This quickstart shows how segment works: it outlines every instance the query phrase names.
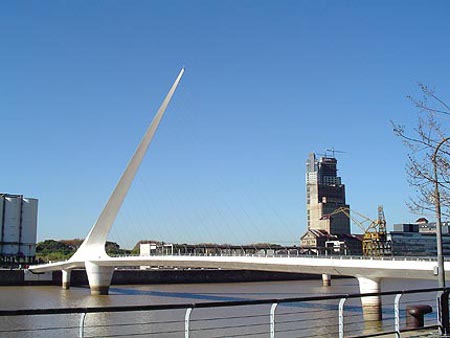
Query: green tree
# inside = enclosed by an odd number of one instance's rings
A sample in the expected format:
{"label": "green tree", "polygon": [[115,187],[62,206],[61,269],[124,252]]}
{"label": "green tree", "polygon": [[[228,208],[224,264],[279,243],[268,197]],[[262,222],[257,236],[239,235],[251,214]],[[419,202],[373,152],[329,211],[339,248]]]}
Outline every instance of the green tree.
{"label": "green tree", "polygon": [[[74,254],[84,240],[78,239],[73,239],[71,240],[62,240],[58,241],[54,240],[46,240],[38,243],[36,249],[36,258],[45,261],[56,261],[67,260]],[[112,242],[107,242],[105,246],[106,252],[110,255],[128,255],[132,252],[129,250],[121,249],[118,243]]]}
{"label": "green tree", "polygon": [[45,261],[56,261],[68,259],[75,251],[75,249],[61,241],[50,240],[46,240],[38,243],[36,247],[36,258]]}

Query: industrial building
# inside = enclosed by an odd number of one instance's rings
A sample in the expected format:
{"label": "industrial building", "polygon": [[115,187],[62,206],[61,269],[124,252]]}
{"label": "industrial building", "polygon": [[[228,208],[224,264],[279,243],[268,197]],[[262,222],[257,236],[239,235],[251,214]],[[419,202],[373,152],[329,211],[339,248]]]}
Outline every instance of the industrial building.
{"label": "industrial building", "polygon": [[343,234],[350,234],[350,220],[348,216],[343,213],[338,214],[333,217],[326,217],[338,208],[343,207],[350,208],[346,203],[345,194],[345,186],[342,182],[341,177],[337,176],[337,159],[333,157],[322,157],[318,160],[315,153],[310,153],[306,166],[306,188],[307,210],[307,222],[308,230],[313,229],[324,230],[332,235]]}
{"label": "industrial building", "polygon": [[37,222],[38,210],[38,200],[33,198],[24,198],[23,195],[16,195],[0,193],[0,225],[1,229],[0,236],[0,256],[1,262],[33,262],[36,252]]}

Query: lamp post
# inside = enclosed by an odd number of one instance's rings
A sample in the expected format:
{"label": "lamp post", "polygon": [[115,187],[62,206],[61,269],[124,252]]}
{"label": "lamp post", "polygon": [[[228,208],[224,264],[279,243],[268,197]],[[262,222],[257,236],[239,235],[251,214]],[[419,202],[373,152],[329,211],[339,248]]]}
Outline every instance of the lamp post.
{"label": "lamp post", "polygon": [[[441,209],[439,187],[439,181],[437,165],[437,155],[440,148],[444,143],[450,140],[450,136],[442,140],[436,147],[432,157],[434,176],[434,199],[436,219],[436,239],[437,243],[438,283],[438,288],[446,288],[445,278],[444,259],[443,251],[442,234]],[[450,333],[449,323],[448,292],[440,292],[440,304],[441,310],[440,315],[441,325],[441,333],[446,335]]]}

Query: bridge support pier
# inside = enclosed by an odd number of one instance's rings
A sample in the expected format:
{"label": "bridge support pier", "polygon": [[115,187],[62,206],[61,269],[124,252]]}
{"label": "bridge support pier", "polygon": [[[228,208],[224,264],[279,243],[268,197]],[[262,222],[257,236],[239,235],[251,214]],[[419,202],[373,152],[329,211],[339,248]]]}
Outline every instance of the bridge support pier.
{"label": "bridge support pier", "polygon": [[322,282],[323,286],[331,286],[331,275],[329,274],[322,274]]}
{"label": "bridge support pier", "polygon": [[114,271],[114,267],[100,266],[94,263],[88,261],[85,262],[85,266],[89,282],[90,289],[92,295],[108,295],[112,278]]}
{"label": "bridge support pier", "polygon": [[62,270],[62,289],[70,289],[70,282],[71,274],[71,270]]}
{"label": "bridge support pier", "polygon": [[[382,319],[382,305],[380,296],[369,296],[365,297],[361,297],[361,301],[363,310],[363,316],[365,320],[376,321]],[[360,293],[375,293],[380,292],[380,284],[381,278],[377,278],[357,277],[359,283]]]}

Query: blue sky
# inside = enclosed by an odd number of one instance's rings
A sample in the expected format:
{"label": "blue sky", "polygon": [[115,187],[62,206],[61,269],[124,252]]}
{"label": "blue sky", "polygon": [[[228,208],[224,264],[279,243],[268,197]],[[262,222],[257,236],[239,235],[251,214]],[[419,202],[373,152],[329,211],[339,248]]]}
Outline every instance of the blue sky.
{"label": "blue sky", "polygon": [[390,119],[413,127],[417,114],[405,95],[419,95],[416,82],[423,82],[437,89],[441,96],[450,100],[449,2],[444,1],[22,1],[0,3],[0,107],[3,150],[0,171],[0,191],[23,194],[40,199],[38,238],[83,238],[96,219],[140,139],[181,67],[186,66],[185,75],[109,237],[127,248],[143,238],[182,242],[273,242],[294,244],[306,228],[304,175],[306,159],[310,151],[321,152],[331,147],[347,152],[338,156],[340,173],[347,188],[348,203],[357,211],[375,218],[377,205],[383,203],[388,224],[415,220],[418,216],[409,213],[404,203],[412,193],[405,180],[406,150],[392,132]]}

